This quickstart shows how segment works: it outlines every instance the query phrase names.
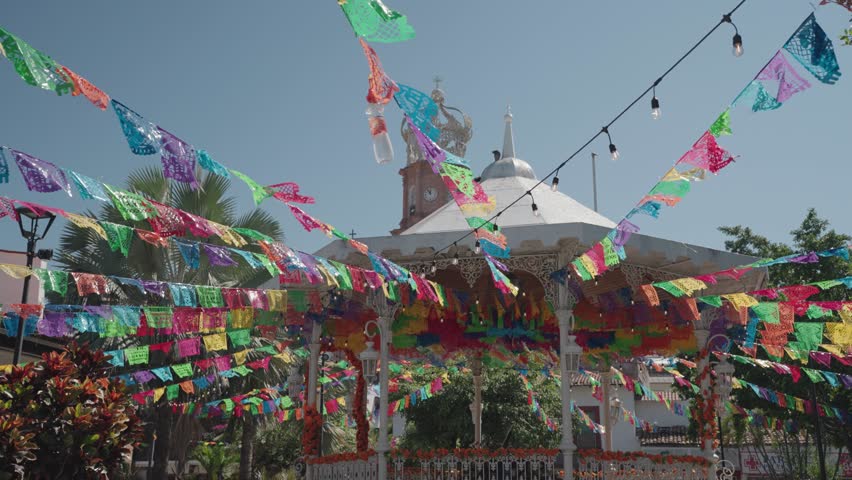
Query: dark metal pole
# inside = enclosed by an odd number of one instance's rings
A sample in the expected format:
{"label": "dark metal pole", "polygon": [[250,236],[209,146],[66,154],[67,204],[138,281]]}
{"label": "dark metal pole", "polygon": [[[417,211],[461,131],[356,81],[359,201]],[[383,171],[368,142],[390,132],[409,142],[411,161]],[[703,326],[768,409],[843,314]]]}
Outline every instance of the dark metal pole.
{"label": "dark metal pole", "polygon": [[815,437],[816,439],[820,471],[820,476],[821,480],[827,480],[826,464],[822,438],[821,423],[817,406],[817,391],[816,384],[812,383],[811,396],[813,404],[813,411],[815,422]]}
{"label": "dark metal pole", "polygon": [[720,449],[721,461],[725,461],[724,439],[722,429],[722,419],[721,415],[717,413],[718,434]]}
{"label": "dark metal pole", "polygon": [[596,162],[597,156],[596,152],[591,154],[592,162],[592,171],[593,193],[593,201],[594,211],[597,212],[598,210],[597,192],[596,179]]}
{"label": "dark metal pole", "polygon": [[[324,408],[324,383],[320,382],[320,401],[319,412],[321,419],[322,417]],[[318,450],[318,457],[322,457],[323,453],[323,447],[324,425],[321,425],[320,432],[320,444]],[[322,353],[320,357],[321,359],[321,369],[320,373],[321,377],[324,376],[324,369],[325,363],[328,357],[328,353]]]}
{"label": "dark metal pole", "polygon": [[[16,346],[13,357],[13,365],[18,365],[22,356],[24,341],[24,334],[26,318],[20,317],[18,324]],[[27,241],[27,261],[26,265],[29,270],[32,266],[35,255],[35,247],[36,243],[35,236],[35,225]],[[21,303],[26,304],[27,300],[31,276],[29,275],[24,278],[24,280]]]}
{"label": "dark metal pole", "polygon": [[157,436],[155,431],[152,436],[152,440],[148,462],[147,477],[149,480],[153,480],[152,475],[153,477],[153,467],[155,448]]}

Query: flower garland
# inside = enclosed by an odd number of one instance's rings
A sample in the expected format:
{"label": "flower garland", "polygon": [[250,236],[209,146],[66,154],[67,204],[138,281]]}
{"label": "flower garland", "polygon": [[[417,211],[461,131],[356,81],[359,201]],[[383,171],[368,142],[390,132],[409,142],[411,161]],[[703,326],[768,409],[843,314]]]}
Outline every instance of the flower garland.
{"label": "flower garland", "polygon": [[307,457],[317,456],[319,452],[320,432],[322,428],[323,420],[316,407],[312,405],[304,406],[304,423],[302,440],[303,454]]}
{"label": "flower garland", "polygon": [[369,426],[365,409],[365,395],[366,383],[363,374],[362,365],[360,361],[350,349],[346,351],[347,358],[350,364],[359,371],[356,382],[356,387],[353,402],[353,413],[357,428],[356,435],[356,448],[357,452],[366,452],[369,448],[369,438],[368,440]]}
{"label": "flower garland", "polygon": [[640,459],[647,459],[657,464],[666,464],[670,465],[679,462],[695,464],[704,467],[708,467],[713,463],[701,456],[681,455],[664,455],[650,454],[642,452],[605,451],[593,449],[581,449],[577,451],[578,458],[590,457],[604,461],[611,461],[628,462]]}
{"label": "flower garland", "polygon": [[457,458],[492,458],[506,456],[512,456],[519,459],[523,459],[535,456],[554,456],[561,452],[557,449],[548,449],[544,448],[530,449],[503,448],[495,449],[466,449],[458,448],[453,450],[445,449],[423,450],[412,451],[408,450],[395,450],[391,451],[391,458],[402,458],[406,460],[429,460],[449,456],[451,455]]}
{"label": "flower garland", "polygon": [[361,452],[349,452],[312,458],[307,458],[307,463],[312,465],[323,464],[332,464],[341,462],[362,461],[366,461],[377,454],[374,450],[366,450]]}
{"label": "flower garland", "polygon": [[[695,385],[702,385],[704,379],[709,379],[709,384],[707,388],[702,388],[699,395],[695,397],[695,408],[691,410],[692,417],[695,421],[697,426],[697,434],[702,446],[708,441],[713,441],[713,448],[717,448],[717,417],[715,409],[717,397],[715,390],[716,378],[708,361],[695,380]],[[698,365],[709,357],[709,349],[704,348],[696,359]]]}

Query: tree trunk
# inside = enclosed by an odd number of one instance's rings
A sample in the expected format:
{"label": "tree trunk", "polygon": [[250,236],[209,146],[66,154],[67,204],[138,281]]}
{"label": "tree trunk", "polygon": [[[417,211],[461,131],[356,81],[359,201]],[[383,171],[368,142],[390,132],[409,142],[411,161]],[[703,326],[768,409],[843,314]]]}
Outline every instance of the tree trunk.
{"label": "tree trunk", "polygon": [[164,479],[168,478],[168,467],[169,455],[171,447],[172,421],[172,415],[171,408],[164,404],[157,409],[157,416],[155,433],[156,439],[154,454],[154,463],[150,478],[153,479]]}
{"label": "tree trunk", "polygon": [[254,443],[257,426],[252,415],[248,414],[243,417],[243,424],[241,446],[240,457],[239,480],[252,480],[252,473],[254,450]]}

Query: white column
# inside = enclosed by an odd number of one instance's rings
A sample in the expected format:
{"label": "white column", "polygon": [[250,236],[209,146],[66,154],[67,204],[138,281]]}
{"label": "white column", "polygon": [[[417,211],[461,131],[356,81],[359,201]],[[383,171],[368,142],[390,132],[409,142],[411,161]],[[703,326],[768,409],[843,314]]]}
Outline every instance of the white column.
{"label": "white column", "polygon": [[379,377],[380,389],[379,434],[376,449],[378,456],[378,466],[379,470],[378,475],[379,480],[387,480],[387,454],[390,450],[390,446],[388,437],[389,425],[389,417],[388,413],[389,403],[389,354],[391,335],[390,324],[391,326],[391,318],[382,315],[378,320],[381,332],[380,339],[380,369]]}
{"label": "white column", "polygon": [[612,430],[613,426],[611,410],[611,390],[612,374],[611,370],[601,372],[601,378],[603,401],[603,412],[605,431],[603,438],[604,442],[603,447],[604,451],[612,451],[613,447]]}
{"label": "white column", "polygon": [[561,375],[562,431],[562,439],[559,447],[563,454],[564,474],[563,480],[573,480],[573,456],[576,446],[573,441],[573,423],[570,409],[571,399],[571,383],[572,379],[565,362],[565,351],[566,347],[574,337],[571,333],[570,326],[570,321],[573,314],[571,310],[565,309],[558,309],[556,312],[559,324],[560,338],[560,369]]}
{"label": "white column", "polygon": [[474,398],[473,402],[470,406],[474,428],[474,443],[476,448],[480,448],[482,443],[482,426],[481,422],[482,406],[482,363],[480,358],[477,357],[472,360],[472,367],[474,392]]}

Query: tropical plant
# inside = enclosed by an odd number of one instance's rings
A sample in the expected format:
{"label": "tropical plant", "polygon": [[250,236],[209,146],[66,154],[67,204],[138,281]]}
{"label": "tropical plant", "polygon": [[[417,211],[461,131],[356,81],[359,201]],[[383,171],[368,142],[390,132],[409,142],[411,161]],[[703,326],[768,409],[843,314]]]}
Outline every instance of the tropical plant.
{"label": "tropical plant", "polygon": [[42,360],[14,368],[8,373],[0,374],[0,478],[43,478],[64,479],[116,477],[122,473],[133,448],[141,437],[142,430],[135,406],[126,393],[122,382],[105,378],[103,373],[110,366],[103,353],[72,342],[61,352],[50,352],[43,354]]}
{"label": "tropical plant", "polygon": [[216,442],[199,444],[192,452],[192,458],[200,463],[206,472],[208,480],[219,480],[233,476],[240,460],[240,452],[235,446]]}
{"label": "tropical plant", "polygon": [[[92,230],[69,223],[64,228],[56,261],[67,270],[123,277],[149,279],[190,284],[229,287],[257,287],[271,278],[266,269],[255,269],[243,263],[235,267],[212,267],[203,255],[197,269],[187,267],[180,252],[173,243],[166,248],[133,238],[127,258],[119,251],[115,251]],[[279,224],[268,212],[257,209],[241,216],[237,216],[237,201],[227,194],[232,183],[228,178],[210,174],[201,175],[199,188],[193,191],[188,185],[167,180],[158,168],[146,167],[130,173],[127,182],[127,190],[141,194],[147,198],[227,226],[254,230],[277,240],[281,239],[282,231]],[[186,447],[198,438],[198,429],[184,428],[177,431],[189,435],[184,438],[173,438],[176,417],[166,405],[149,411],[150,419],[154,424],[157,438],[153,474],[155,478],[165,478],[170,456],[179,460],[186,458]],[[144,303],[151,299],[134,286],[113,292],[105,298],[88,298],[86,303],[111,302]],[[125,221],[114,204],[106,204],[97,215],[97,220],[129,225],[135,228],[153,230],[146,221]],[[59,301],[63,303],[78,303],[82,301],[70,288],[67,297]],[[250,380],[228,383],[231,391],[249,385]],[[222,243],[218,237],[197,239],[207,243]],[[113,344],[110,348],[122,348],[128,346],[126,338],[118,345]],[[259,252],[259,248],[249,245],[239,248]],[[250,465],[250,446],[245,461]]]}

